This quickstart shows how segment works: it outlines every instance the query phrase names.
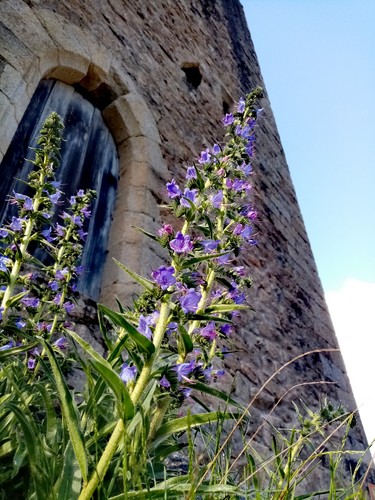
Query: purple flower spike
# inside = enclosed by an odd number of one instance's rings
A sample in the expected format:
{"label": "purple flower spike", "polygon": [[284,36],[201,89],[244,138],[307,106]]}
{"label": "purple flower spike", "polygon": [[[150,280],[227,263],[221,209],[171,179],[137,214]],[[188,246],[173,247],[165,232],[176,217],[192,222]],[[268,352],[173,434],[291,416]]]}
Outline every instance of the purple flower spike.
{"label": "purple flower spike", "polygon": [[190,239],[189,235],[184,235],[180,232],[179,231],[176,235],[175,239],[171,240],[169,244],[172,250],[173,250],[177,253],[186,253],[192,250],[193,246],[193,245]]}
{"label": "purple flower spike", "polygon": [[190,200],[193,204],[195,204],[198,191],[197,189],[190,190],[189,188],[186,188],[182,196],[183,196],[180,201],[180,204],[189,208],[191,207],[191,204],[186,200]]}
{"label": "purple flower spike", "polygon": [[160,379],[159,384],[160,386],[166,389],[170,389],[171,385],[167,378],[164,376]]}
{"label": "purple flower spike", "polygon": [[201,298],[201,294],[197,292],[193,288],[187,290],[186,294],[181,297],[179,301],[182,309],[185,314],[191,312],[196,312]]}
{"label": "purple flower spike", "polygon": [[170,199],[171,198],[175,198],[181,196],[181,190],[173,178],[170,182],[166,184],[167,189],[167,193]]}
{"label": "purple flower spike", "polygon": [[175,270],[172,266],[168,267],[162,266],[155,270],[151,272],[152,277],[160,287],[164,290],[165,290],[170,286],[174,285],[176,282],[176,280],[174,276]]}
{"label": "purple flower spike", "polygon": [[226,114],[223,119],[223,124],[226,126],[233,124],[234,120],[234,118],[232,114],[230,113],[228,114]]}
{"label": "purple flower spike", "polygon": [[137,370],[136,366],[130,366],[126,363],[124,363],[121,368],[120,377],[122,381],[126,384],[131,381],[135,380],[136,374],[137,374]]}

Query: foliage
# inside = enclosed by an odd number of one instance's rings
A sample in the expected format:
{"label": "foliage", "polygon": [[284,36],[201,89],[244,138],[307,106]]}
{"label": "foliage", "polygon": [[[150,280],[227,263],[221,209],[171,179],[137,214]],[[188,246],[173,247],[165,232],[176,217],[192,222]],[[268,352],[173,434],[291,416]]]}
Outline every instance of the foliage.
{"label": "foliage", "polygon": [[[2,254],[0,258],[0,276],[2,283],[0,370],[0,483],[4,494],[33,499],[208,498],[297,498],[296,492],[316,461],[325,454],[329,454],[331,475],[330,498],[339,498],[336,483],[339,458],[345,454],[344,446],[331,453],[317,449],[310,457],[301,458],[314,433],[324,433],[326,422],[338,422],[339,428],[348,415],[326,404],[319,416],[307,410],[307,417],[300,416],[301,426],[284,435],[274,428],[273,456],[263,462],[258,459],[245,431],[248,412],[212,384],[224,374],[219,361],[227,354],[237,315],[247,308],[244,289],[252,284],[244,268],[235,264],[238,255],[256,243],[253,224],[257,214],[249,199],[255,138],[254,132],[259,110],[255,105],[262,91],[258,89],[238,102],[237,112],[225,115],[226,142],[206,149],[186,170],[186,185],[182,189],[174,178],[166,186],[177,229],[164,223],[156,235],[140,230],[162,246],[168,256],[165,265],[153,270],[150,277],[139,276],[120,262],[120,267],[141,285],[143,291],[130,309],[119,303],[119,312],[98,304],[98,319],[107,351],[104,357],[77,334],[68,316],[73,311],[76,282],[83,270],[79,263],[85,237],[93,193],[80,191],[69,200],[69,208],[58,214],[63,194],[53,176],[58,162],[62,123],[54,112],[42,128],[25,193],[13,193],[9,200],[19,211],[0,231]],[[234,466],[226,426],[231,421],[244,438],[242,469]],[[211,411],[201,397],[202,393],[218,399],[222,409]],[[197,449],[205,442],[206,463],[196,469]],[[82,390],[71,388],[69,382],[72,373],[85,379]],[[43,249],[42,262],[35,257],[35,245]],[[190,401],[195,401],[204,412],[190,410]],[[350,487],[356,495],[355,473]]]}

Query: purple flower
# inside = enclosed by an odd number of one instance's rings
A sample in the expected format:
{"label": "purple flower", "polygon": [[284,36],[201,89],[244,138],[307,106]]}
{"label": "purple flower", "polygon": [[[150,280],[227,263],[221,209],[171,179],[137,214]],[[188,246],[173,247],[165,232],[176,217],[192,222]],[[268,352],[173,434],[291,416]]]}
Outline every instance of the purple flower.
{"label": "purple flower", "polygon": [[223,200],[223,192],[221,189],[219,192],[212,196],[212,204],[214,208],[220,208],[221,205]]}
{"label": "purple flower", "polygon": [[32,210],[33,208],[33,202],[31,198],[27,196],[25,196],[24,200],[23,209],[26,210]]}
{"label": "purple flower", "polygon": [[200,164],[204,164],[210,161],[211,157],[210,151],[208,147],[206,150],[201,152],[199,160],[198,160]]}
{"label": "purple flower", "polygon": [[83,214],[85,218],[90,218],[91,216],[91,210],[86,206],[81,209],[81,213]]}
{"label": "purple flower", "polygon": [[237,107],[238,114],[239,113],[243,113],[245,109],[245,100],[241,97],[239,100]]}
{"label": "purple flower", "polygon": [[168,380],[164,375],[159,381],[160,386],[166,389],[169,389],[171,386],[170,382]]}
{"label": "purple flower", "polygon": [[68,342],[66,338],[67,337],[59,337],[55,342],[54,340],[53,345],[61,350],[64,350],[68,348]]}
{"label": "purple flower", "polygon": [[176,282],[176,280],[174,276],[175,270],[172,266],[168,267],[162,266],[155,270],[151,272],[152,277],[160,287],[164,290],[165,290],[170,286],[174,285]]}
{"label": "purple flower", "polygon": [[54,292],[58,290],[59,284],[54,280],[55,281],[51,281],[48,283],[48,287]]}
{"label": "purple flower", "polygon": [[72,302],[68,301],[64,303],[63,306],[66,312],[69,314],[75,309],[75,305]]}
{"label": "purple flower", "polygon": [[242,231],[241,230],[241,235],[244,239],[249,240],[251,237],[253,230],[252,226],[246,225]]}
{"label": "purple flower", "polygon": [[218,155],[221,151],[220,146],[218,144],[214,144],[213,148],[212,149],[213,154]]}
{"label": "purple flower", "polygon": [[36,363],[36,359],[31,357],[28,360],[27,364],[27,368],[30,370],[34,370],[35,368]]}
{"label": "purple flower", "polygon": [[176,371],[177,375],[179,381],[185,380],[186,381],[191,382],[191,380],[187,378],[194,369],[195,367],[195,361],[193,360],[188,363],[184,363],[178,364],[175,365],[174,370]]}
{"label": "purple flower", "polygon": [[200,335],[204,338],[208,340],[213,341],[217,336],[217,332],[215,328],[215,323],[213,322],[209,322],[207,325],[200,330]]}
{"label": "purple flower", "polygon": [[62,192],[58,190],[53,194],[52,195],[48,195],[48,197],[52,203],[53,204],[58,204],[59,199],[61,196]]}
{"label": "purple flower", "polygon": [[77,192],[77,196],[79,197],[83,197],[85,193],[83,189],[79,189]]}
{"label": "purple flower", "polygon": [[63,293],[58,293],[53,300],[53,301],[56,305],[60,305],[61,304],[62,294]]}
{"label": "purple flower", "polygon": [[12,340],[11,339],[8,343],[0,347],[0,351],[4,351],[12,348],[15,347],[15,342]]}
{"label": "purple flower", "polygon": [[246,215],[250,220],[255,220],[257,217],[257,212],[254,210],[249,210]]}
{"label": "purple flower", "polygon": [[192,250],[193,246],[189,235],[184,235],[180,232],[179,231],[176,235],[175,239],[171,240],[169,244],[172,250],[173,250],[177,253],[186,253]]}
{"label": "purple flower", "polygon": [[220,240],[203,240],[198,243],[203,246],[205,252],[211,253],[215,251],[217,248],[220,242]]}
{"label": "purple flower", "polygon": [[45,238],[47,242],[53,242],[56,238],[51,237],[51,233],[52,229],[50,226],[49,228],[41,231],[41,235]]}
{"label": "purple flower", "polygon": [[24,220],[25,219],[14,217],[13,215],[12,220],[12,224],[11,222],[10,227],[13,231],[17,232],[22,230],[22,223]]}
{"label": "purple flower", "polygon": [[24,297],[21,299],[21,303],[22,303],[27,307],[36,308],[39,306],[40,302],[41,301],[37,298],[31,297]]}
{"label": "purple flower", "polygon": [[186,200],[190,200],[193,204],[196,202],[196,198],[198,191],[197,189],[193,189],[191,190],[188,188],[186,188],[184,192],[180,201],[180,204],[189,208],[191,207],[191,204]]}
{"label": "purple flower", "polygon": [[170,322],[167,326],[166,330],[166,334],[169,335],[177,330],[178,326],[178,323],[174,322]]}
{"label": "purple flower", "polygon": [[158,233],[160,237],[172,235],[173,233],[173,227],[169,224],[163,224],[163,225],[158,231]]}
{"label": "purple flower", "polygon": [[234,120],[233,114],[231,113],[227,113],[223,118],[223,124],[226,126],[233,124]]}
{"label": "purple flower", "polygon": [[71,206],[74,206],[76,203],[76,196],[71,196],[69,202]]}
{"label": "purple flower", "polygon": [[85,266],[81,265],[80,266],[76,266],[74,269],[74,270],[78,277],[79,276],[84,272],[85,268]]}
{"label": "purple flower", "polygon": [[25,322],[22,318],[18,318],[15,323],[16,327],[21,330],[22,329],[26,326],[26,320]]}
{"label": "purple flower", "polygon": [[79,229],[77,232],[79,236],[82,241],[85,241],[86,237],[88,233],[83,230],[84,229]]}
{"label": "purple flower", "polygon": [[187,290],[186,294],[183,295],[179,300],[182,309],[185,314],[191,312],[196,312],[199,302],[201,298],[201,294],[197,292],[196,291],[196,290],[192,288]]}
{"label": "purple flower", "polygon": [[187,169],[186,175],[186,179],[188,179],[188,180],[197,178],[197,175],[196,170],[194,166],[188,166]]}
{"label": "purple flower", "polygon": [[252,166],[250,164],[246,164],[246,162],[243,162],[241,166],[239,166],[239,169],[246,175],[250,175],[250,174],[252,171]]}
{"label": "purple flower", "polygon": [[225,254],[217,258],[216,261],[221,265],[225,265],[230,263],[230,254],[228,253],[229,254]]}
{"label": "purple flower", "polygon": [[51,186],[52,186],[56,189],[59,189],[61,185],[61,181],[52,181],[50,182]]}
{"label": "purple flower", "polygon": [[234,331],[234,326],[228,323],[220,327],[220,332],[227,336],[233,333]]}
{"label": "purple flower", "polygon": [[191,394],[192,390],[191,388],[186,388],[186,387],[182,389],[181,392],[183,395],[185,399],[189,398]]}
{"label": "purple flower", "polygon": [[152,332],[149,326],[147,319],[141,314],[139,318],[138,331],[150,340],[152,339]]}
{"label": "purple flower", "polygon": [[0,228],[0,237],[2,238],[6,238],[8,235],[9,234],[7,230],[3,228]]}
{"label": "purple flower", "polygon": [[131,381],[135,380],[136,374],[137,374],[137,370],[136,366],[130,366],[126,363],[124,363],[121,368],[120,377],[122,381],[126,384]]}
{"label": "purple flower", "polygon": [[171,182],[170,182],[166,184],[168,197],[173,199],[174,198],[181,196],[181,191],[179,187],[176,183],[174,179],[172,179]]}
{"label": "purple flower", "polygon": [[[43,332],[50,332],[53,324],[42,321],[44,322],[38,322],[36,325],[38,331]],[[39,355],[39,352],[37,351],[35,352],[33,352],[34,355],[37,354]],[[35,351],[35,349],[33,350]]]}
{"label": "purple flower", "polygon": [[64,237],[65,233],[65,228],[57,223],[56,222],[55,228],[56,234],[61,237]]}
{"label": "purple flower", "polygon": [[60,281],[65,280],[67,275],[69,272],[68,268],[65,268],[61,270],[58,269],[55,274],[55,276],[56,280]]}
{"label": "purple flower", "polygon": [[0,255],[0,271],[7,272],[7,264],[8,266],[11,262],[12,261],[8,258]]}
{"label": "purple flower", "polygon": [[236,224],[236,225],[233,230],[233,234],[236,235],[240,235],[244,228],[244,226],[240,223]]}

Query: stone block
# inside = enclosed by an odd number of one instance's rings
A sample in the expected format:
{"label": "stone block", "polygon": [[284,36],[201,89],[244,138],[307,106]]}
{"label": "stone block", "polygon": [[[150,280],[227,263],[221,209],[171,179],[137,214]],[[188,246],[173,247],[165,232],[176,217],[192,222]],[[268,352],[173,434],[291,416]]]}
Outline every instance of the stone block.
{"label": "stone block", "polygon": [[130,137],[146,137],[160,144],[160,137],[155,123],[153,118],[142,97],[136,92],[131,92],[128,94],[120,97],[110,104],[103,112],[103,117],[111,131],[114,137],[116,144],[120,144]]}
{"label": "stone block", "polygon": [[[130,171],[139,169],[140,164],[143,164],[156,173],[161,178],[165,179],[168,175],[166,164],[162,157],[159,143],[147,137],[141,137],[131,137],[124,141],[118,147],[120,158],[120,174],[127,175]],[[137,172],[132,172],[137,178],[138,176]],[[137,165],[132,166],[134,161]]]}

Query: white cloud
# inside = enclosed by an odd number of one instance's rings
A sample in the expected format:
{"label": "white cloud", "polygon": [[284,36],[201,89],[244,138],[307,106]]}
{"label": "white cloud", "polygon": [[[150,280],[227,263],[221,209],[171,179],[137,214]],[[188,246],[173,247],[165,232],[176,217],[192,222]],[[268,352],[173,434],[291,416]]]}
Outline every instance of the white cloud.
{"label": "white cloud", "polygon": [[353,279],[347,279],[339,290],[326,292],[326,299],[345,363],[368,440],[372,441],[375,437],[375,283],[365,282]]}

